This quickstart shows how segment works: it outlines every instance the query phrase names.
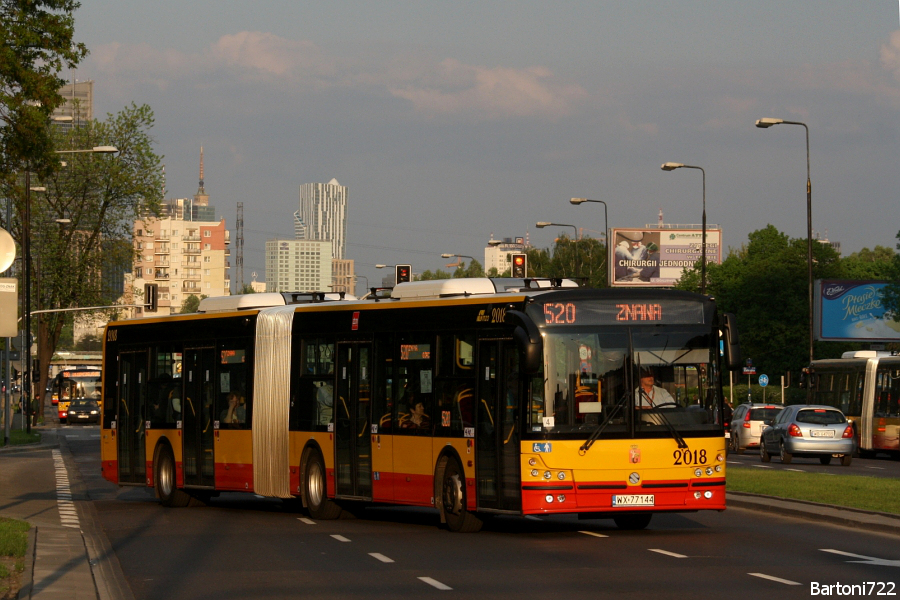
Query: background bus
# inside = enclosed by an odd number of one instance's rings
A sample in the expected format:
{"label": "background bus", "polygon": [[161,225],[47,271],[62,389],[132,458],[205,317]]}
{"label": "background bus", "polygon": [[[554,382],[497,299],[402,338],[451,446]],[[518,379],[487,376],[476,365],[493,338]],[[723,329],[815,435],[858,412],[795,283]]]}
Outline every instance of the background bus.
{"label": "background bus", "polygon": [[887,453],[896,459],[900,459],[900,357],[887,352],[865,351],[845,352],[840,359],[830,359],[813,361],[804,377],[804,384],[811,388],[810,403],[837,407],[852,421],[860,454],[871,456],[879,452]]}
{"label": "background bus", "polygon": [[101,368],[80,367],[75,369],[65,369],[59,372],[51,382],[51,392],[58,400],[56,404],[60,423],[67,423],[68,408],[71,401],[78,399],[86,399],[95,400],[102,404],[101,399]]}
{"label": "background bus", "polygon": [[[168,507],[203,501],[222,491],[243,491],[284,499],[299,498],[314,518],[335,518],[349,501],[435,507],[451,531],[476,531],[487,514],[540,515],[567,513],[615,519],[620,527],[643,528],[654,512],[725,509],[725,468],[719,330],[725,328],[728,365],[740,365],[731,319],[720,322],[713,299],[674,290],[597,290],[551,287],[549,282],[515,279],[458,279],[399,284],[388,298],[331,301],[323,294],[260,294],[204,299],[197,314],[109,323],[105,335],[101,456],[103,477],[120,485],[150,485]],[[653,370],[656,385],[672,398],[664,403],[643,402],[637,390],[642,368]]]}

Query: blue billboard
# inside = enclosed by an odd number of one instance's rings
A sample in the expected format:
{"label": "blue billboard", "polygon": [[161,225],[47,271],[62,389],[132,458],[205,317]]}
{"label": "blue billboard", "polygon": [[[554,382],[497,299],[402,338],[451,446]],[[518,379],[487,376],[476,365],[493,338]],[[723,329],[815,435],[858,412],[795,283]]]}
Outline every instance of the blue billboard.
{"label": "blue billboard", "polygon": [[888,282],[878,281],[818,280],[816,288],[816,297],[818,324],[816,339],[826,341],[851,341],[900,342],[900,322],[894,320],[893,314],[885,309],[882,300],[883,291]]}

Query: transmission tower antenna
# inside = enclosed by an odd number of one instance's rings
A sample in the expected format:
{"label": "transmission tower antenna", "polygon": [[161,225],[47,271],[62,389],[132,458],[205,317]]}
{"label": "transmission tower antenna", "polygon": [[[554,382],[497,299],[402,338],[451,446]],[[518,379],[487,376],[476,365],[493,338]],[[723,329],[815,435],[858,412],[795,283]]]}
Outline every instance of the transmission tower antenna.
{"label": "transmission tower antenna", "polygon": [[244,244],[243,231],[243,202],[237,202],[236,233],[236,259],[235,264],[237,272],[237,293],[242,293],[244,288],[243,269],[243,248]]}

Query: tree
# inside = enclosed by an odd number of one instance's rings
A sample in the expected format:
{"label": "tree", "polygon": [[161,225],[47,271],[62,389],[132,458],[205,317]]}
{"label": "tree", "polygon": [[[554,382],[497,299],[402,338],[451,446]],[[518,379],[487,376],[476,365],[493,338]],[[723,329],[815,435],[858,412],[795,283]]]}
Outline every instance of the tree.
{"label": "tree", "polygon": [[245,283],[242,288],[238,291],[238,294],[251,294],[256,293],[251,284],[247,283]]}
{"label": "tree", "polygon": [[84,45],[73,41],[74,25],[73,12],[81,5],[71,0],[0,0],[0,179],[8,180],[25,169],[46,175],[55,164],[52,137],[47,127],[51,113],[64,101],[58,91],[65,83],[57,74],[64,68],[74,68],[89,53]]}
{"label": "tree", "polygon": [[180,312],[181,314],[194,313],[198,311],[200,301],[203,299],[209,297],[206,295],[202,295],[199,297],[193,294],[192,294],[183,300]]}
{"label": "tree", "polygon": [[[49,172],[37,182],[46,189],[43,193],[31,192],[32,266],[32,310],[55,310],[105,305],[121,294],[123,274],[133,265],[132,226],[137,217],[148,212],[158,214],[162,195],[163,183],[159,157],[153,153],[149,130],[153,124],[153,114],[149,107],[132,105],[116,115],[109,115],[106,121],[92,121],[66,131],[53,128],[53,147],[61,149],[85,149],[103,145],[114,145],[119,151],[116,157],[88,153],[56,155],[56,160],[65,155],[67,166]],[[67,313],[56,312],[37,315],[38,361],[48,366],[57,346]],[[6,180],[0,192],[14,200],[17,218],[11,225],[20,240],[25,204],[25,186]],[[47,373],[44,369],[38,389],[45,389]],[[113,283],[119,292],[110,290]]]}
{"label": "tree", "polygon": [[[886,310],[892,311],[893,320],[900,322],[900,253],[893,255],[892,262],[892,267],[888,278],[893,282],[885,286],[883,293],[883,300]],[[900,231],[895,237],[900,241]],[[895,247],[900,251],[900,243]]]}
{"label": "tree", "polygon": [[841,270],[840,275],[841,279],[862,280],[888,280],[895,277],[895,260],[896,254],[892,249],[882,246],[876,246],[874,250],[866,248],[841,259],[840,264]]}
{"label": "tree", "polygon": [[429,270],[424,271],[417,276],[416,280],[422,281],[429,280],[435,280],[448,279],[452,278],[452,274],[446,271],[439,269],[433,272]]}

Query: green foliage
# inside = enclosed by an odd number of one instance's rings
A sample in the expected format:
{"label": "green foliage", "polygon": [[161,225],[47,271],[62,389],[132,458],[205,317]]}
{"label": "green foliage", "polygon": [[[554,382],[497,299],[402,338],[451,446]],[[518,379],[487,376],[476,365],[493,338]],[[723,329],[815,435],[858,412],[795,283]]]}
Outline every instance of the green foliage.
{"label": "green foliage", "polygon": [[75,68],[88,52],[83,44],[74,42],[74,11],[81,5],[71,0],[0,0],[0,179],[7,180],[25,168],[38,173],[47,173],[54,163],[52,138],[47,126],[51,114],[63,101],[58,89],[66,83],[58,75],[63,68]]}
{"label": "green foliage", "polygon": [[192,294],[183,300],[180,312],[182,314],[190,313],[194,313],[198,311],[200,301],[209,296],[205,295],[197,296]]}
{"label": "green foliage", "polygon": [[421,281],[430,280],[436,280],[449,279],[454,276],[450,273],[440,269],[433,271],[428,270],[424,271],[417,276],[417,280]]}
{"label": "green foliage", "polygon": [[[883,300],[885,308],[893,313],[893,317],[895,321],[900,321],[900,254],[894,254],[891,263],[892,267],[888,277],[893,282],[885,287],[883,295]],[[900,231],[895,237],[900,241]],[[895,247],[900,251],[900,243]]]}
{"label": "green foliage", "polygon": [[245,283],[242,288],[237,293],[241,295],[246,294],[251,294],[256,293],[251,284],[247,283]]}
{"label": "green foliage", "polygon": [[607,261],[606,246],[600,241],[593,238],[582,238],[577,241],[562,235],[556,240],[553,249],[544,249],[530,248],[526,250],[528,265],[528,275],[532,277],[555,277],[578,278],[584,287],[600,288],[607,287]]}
{"label": "green foliage", "polygon": [[26,522],[0,517],[0,556],[19,557],[24,557],[27,547],[27,533],[31,526]]}

